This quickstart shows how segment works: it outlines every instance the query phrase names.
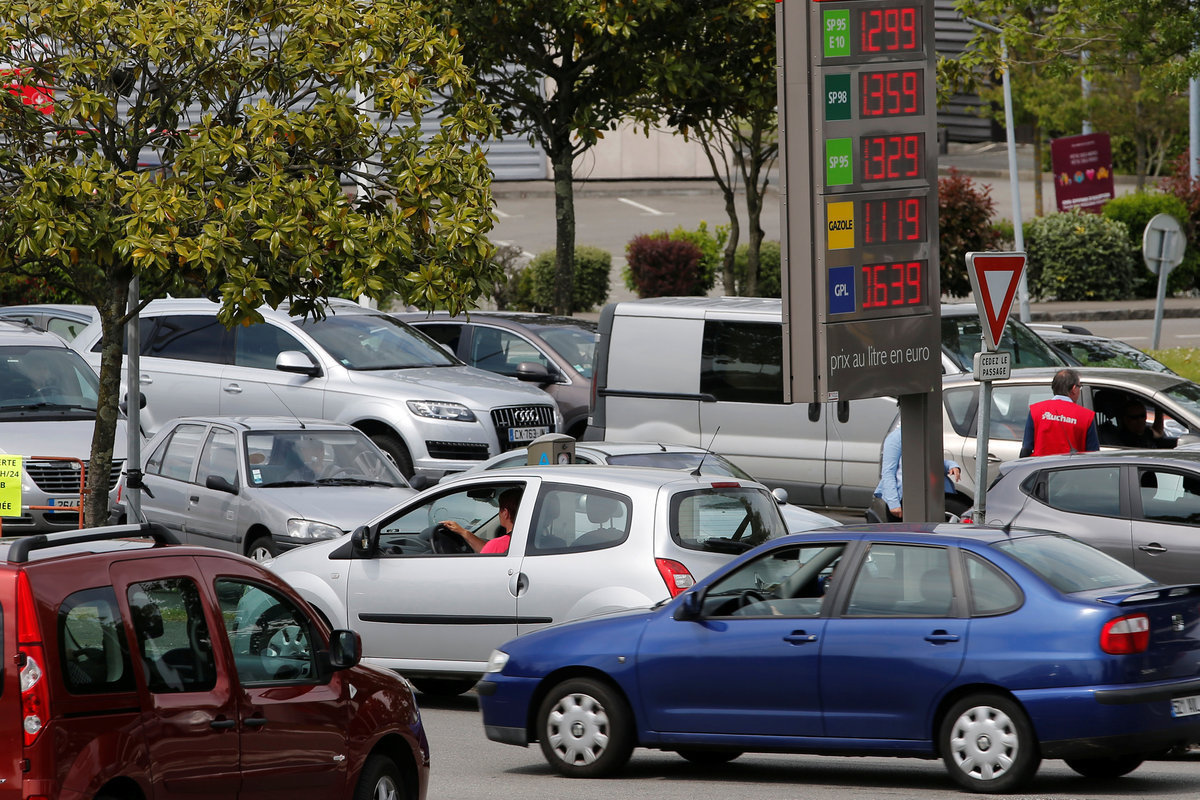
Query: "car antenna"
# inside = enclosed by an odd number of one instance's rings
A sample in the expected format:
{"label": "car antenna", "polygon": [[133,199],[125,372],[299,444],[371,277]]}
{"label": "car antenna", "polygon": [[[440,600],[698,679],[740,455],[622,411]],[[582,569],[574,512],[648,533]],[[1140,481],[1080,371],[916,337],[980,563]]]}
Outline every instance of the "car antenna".
{"label": "car antenna", "polygon": [[297,415],[295,413],[269,383],[265,383],[267,387],[286,410],[297,422],[301,430],[306,430],[306,426],[303,420]]}
{"label": "car antenna", "polygon": [[719,425],[714,431],[710,440],[708,447],[705,448],[701,458],[695,469],[691,473],[692,476],[700,476],[704,460],[711,451],[712,445],[720,429]]}

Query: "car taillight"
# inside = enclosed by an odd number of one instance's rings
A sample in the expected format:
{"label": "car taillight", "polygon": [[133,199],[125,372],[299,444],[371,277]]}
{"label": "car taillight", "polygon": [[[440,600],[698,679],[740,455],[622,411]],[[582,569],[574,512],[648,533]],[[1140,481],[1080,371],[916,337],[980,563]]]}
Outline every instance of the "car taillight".
{"label": "car taillight", "polygon": [[1148,648],[1150,636],[1150,621],[1143,613],[1116,618],[1109,621],[1101,631],[1100,644],[1102,651],[1111,654],[1131,654],[1144,652]]}
{"label": "car taillight", "polygon": [[48,720],[49,705],[48,684],[43,672],[44,652],[36,609],[26,573],[20,571],[18,575],[17,594],[18,609],[17,628],[19,659],[19,678],[22,702],[22,725],[24,733],[24,743],[27,747],[35,742]]}
{"label": "car taillight", "polygon": [[695,580],[686,567],[678,561],[662,558],[656,559],[656,565],[666,585],[671,596],[674,597],[694,584]]}

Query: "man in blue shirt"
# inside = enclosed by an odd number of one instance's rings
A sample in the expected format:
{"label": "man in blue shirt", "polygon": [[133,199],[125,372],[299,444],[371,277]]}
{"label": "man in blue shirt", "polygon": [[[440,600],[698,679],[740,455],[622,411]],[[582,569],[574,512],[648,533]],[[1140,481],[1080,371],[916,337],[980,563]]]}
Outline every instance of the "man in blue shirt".
{"label": "man in blue shirt", "polygon": [[[887,509],[888,522],[902,521],[903,517],[902,505],[903,481],[901,462],[901,429],[898,425],[884,440],[881,461],[881,475],[879,483],[874,493],[875,497],[882,498]],[[945,493],[952,494],[955,490],[954,482],[960,479],[961,467],[951,460],[944,460],[945,480]]]}

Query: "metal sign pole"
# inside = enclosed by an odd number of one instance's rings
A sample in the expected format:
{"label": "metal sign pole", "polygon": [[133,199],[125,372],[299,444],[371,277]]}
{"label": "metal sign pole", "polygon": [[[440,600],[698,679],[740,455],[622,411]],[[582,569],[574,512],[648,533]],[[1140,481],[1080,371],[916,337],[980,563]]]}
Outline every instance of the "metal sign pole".
{"label": "metal sign pole", "polygon": [[1158,280],[1152,349],[1159,349],[1162,321],[1164,313],[1165,297],[1169,271],[1166,267],[1166,254],[1169,250],[1168,245],[1174,231],[1164,230],[1160,239],[1157,257],[1158,269]]}
{"label": "metal sign pole", "polygon": [[[975,507],[973,521],[980,524],[986,524],[986,506],[988,454],[988,448],[990,428],[990,409],[992,393],[992,381],[983,379],[979,385],[977,418],[978,422],[976,437],[977,441],[975,483],[976,488]],[[980,349],[986,349],[982,344]]]}

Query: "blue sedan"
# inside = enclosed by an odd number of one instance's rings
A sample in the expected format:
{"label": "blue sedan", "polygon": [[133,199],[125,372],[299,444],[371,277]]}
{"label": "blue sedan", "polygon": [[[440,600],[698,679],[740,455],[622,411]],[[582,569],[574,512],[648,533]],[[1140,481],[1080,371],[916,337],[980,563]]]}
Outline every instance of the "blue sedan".
{"label": "blue sedan", "polygon": [[1042,758],[1059,758],[1087,777],[1119,777],[1154,753],[1200,741],[1200,585],[1164,586],[1076,539],[1044,532],[965,526],[894,525],[843,527],[789,536],[759,546],[670,601],[653,608],[565,624],[515,639],[495,652],[478,690],[486,734],[495,741],[524,746],[537,740],[550,766],[567,777],[600,777],[622,768],[636,746],[676,751],[686,759],[714,763],[757,751],[941,758],[957,784],[976,792],[1013,792],[1033,778]]}

